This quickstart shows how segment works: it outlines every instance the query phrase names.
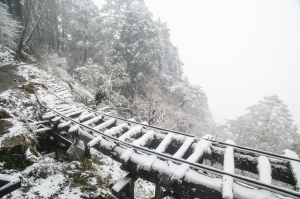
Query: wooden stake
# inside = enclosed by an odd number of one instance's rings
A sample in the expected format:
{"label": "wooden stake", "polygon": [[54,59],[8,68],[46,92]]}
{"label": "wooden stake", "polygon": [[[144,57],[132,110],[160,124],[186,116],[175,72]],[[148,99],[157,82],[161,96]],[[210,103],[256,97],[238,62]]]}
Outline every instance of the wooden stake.
{"label": "wooden stake", "polygon": [[162,186],[161,186],[157,184],[156,183],[155,190],[155,199],[161,199],[162,193]]}

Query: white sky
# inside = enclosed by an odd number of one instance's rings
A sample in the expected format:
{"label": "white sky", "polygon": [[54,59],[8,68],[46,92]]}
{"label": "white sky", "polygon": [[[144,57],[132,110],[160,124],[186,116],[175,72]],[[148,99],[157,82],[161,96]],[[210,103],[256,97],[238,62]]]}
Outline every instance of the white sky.
{"label": "white sky", "polygon": [[[171,0],[145,0],[147,6],[157,20],[159,16],[162,21],[167,23],[171,33],[171,39],[174,45],[178,47],[180,57],[184,64],[184,72],[192,84],[200,85],[207,94],[209,101],[209,105],[215,120],[222,123],[223,119],[233,119],[246,113],[246,108],[255,104],[265,96],[276,94],[289,107],[296,125],[300,125],[300,1],[295,0]],[[103,4],[104,0],[93,0],[98,5]]]}

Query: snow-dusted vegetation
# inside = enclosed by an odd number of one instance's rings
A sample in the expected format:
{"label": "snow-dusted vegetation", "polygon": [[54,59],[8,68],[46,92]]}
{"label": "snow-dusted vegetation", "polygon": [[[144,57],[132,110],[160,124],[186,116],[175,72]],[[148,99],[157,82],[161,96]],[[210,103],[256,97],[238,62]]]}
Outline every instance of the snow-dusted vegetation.
{"label": "snow-dusted vegetation", "polygon": [[[120,163],[117,162],[93,149],[91,151],[91,159],[82,158],[78,161],[69,161],[66,157],[63,151],[49,152],[45,154],[40,149],[38,145],[38,138],[31,126],[31,121],[38,119],[40,114],[35,97],[32,93],[28,92],[26,85],[23,91],[16,89],[6,91],[0,95],[0,105],[11,117],[4,120],[9,122],[13,125],[8,129],[10,132],[5,134],[0,138],[1,148],[10,148],[14,150],[0,157],[2,166],[0,177],[8,178],[12,180],[21,180],[22,188],[15,191],[3,198],[34,198],[38,197],[45,198],[84,198],[115,198],[110,192],[109,185],[114,181],[121,179],[126,173],[120,169]],[[40,70],[31,65],[19,66],[19,73],[25,76],[28,81],[40,82],[51,81],[58,85],[68,86],[70,84],[79,92],[83,92],[90,95],[67,74],[63,72],[65,70],[52,67],[47,71]],[[154,186],[150,183],[140,179],[136,185],[136,196],[143,198],[150,198],[154,193]],[[53,98],[45,93],[43,100],[51,104],[56,102]],[[14,155],[21,156],[22,158],[13,159]]]}

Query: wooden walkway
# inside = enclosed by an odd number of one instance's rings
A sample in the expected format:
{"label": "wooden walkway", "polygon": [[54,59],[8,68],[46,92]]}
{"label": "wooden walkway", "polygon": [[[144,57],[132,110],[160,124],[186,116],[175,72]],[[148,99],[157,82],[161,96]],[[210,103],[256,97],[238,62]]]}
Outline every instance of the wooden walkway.
{"label": "wooden walkway", "polygon": [[[284,156],[258,150],[235,145],[234,141],[218,142],[213,140],[211,135],[206,135],[200,138],[192,135],[160,128],[145,124],[119,118],[104,114],[74,103],[68,99],[71,95],[68,89],[49,84],[39,85],[36,95],[45,112],[42,121],[51,124],[51,130],[45,125],[39,133],[47,132],[69,147],[69,155],[75,158],[84,155],[89,157],[89,149],[94,148],[121,163],[124,170],[128,171],[128,175],[112,187],[112,191],[118,198],[133,198],[133,183],[139,177],[156,184],[155,199],[168,195],[184,198],[275,198],[284,196],[294,198],[300,198],[300,159],[293,151],[285,150]],[[50,105],[43,102],[41,96],[46,93],[52,95],[56,102]]]}

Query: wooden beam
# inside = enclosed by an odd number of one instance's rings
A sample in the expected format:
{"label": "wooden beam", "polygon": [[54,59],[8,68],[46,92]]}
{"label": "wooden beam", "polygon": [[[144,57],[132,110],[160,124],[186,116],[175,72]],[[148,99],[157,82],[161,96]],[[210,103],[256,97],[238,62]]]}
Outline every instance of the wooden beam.
{"label": "wooden beam", "polygon": [[138,176],[132,173],[128,173],[128,174],[115,184],[112,188],[112,194],[121,199],[125,198],[134,199],[134,183],[138,178]]}
{"label": "wooden beam", "polygon": [[18,181],[9,181],[9,180],[4,178],[0,178],[0,186],[1,184],[0,191],[0,196],[1,198],[7,194],[10,193],[15,190],[21,188],[21,183],[18,179]]}
{"label": "wooden beam", "polygon": [[269,161],[269,158],[264,156],[259,156],[258,158],[258,162],[257,169],[259,173],[260,178],[260,182],[261,180],[262,182],[267,184],[271,184],[272,177],[271,174],[271,165]]}
{"label": "wooden beam", "polygon": [[[234,148],[231,146],[227,146],[225,152],[224,157],[224,161],[223,168],[224,166],[224,171],[228,173],[234,173]],[[222,185],[222,194],[223,198],[230,199],[234,198],[233,197],[233,179],[231,176],[225,175],[223,176]],[[233,145],[235,145],[235,143],[234,142],[230,140],[226,140],[226,143]]]}

